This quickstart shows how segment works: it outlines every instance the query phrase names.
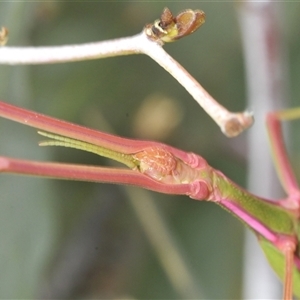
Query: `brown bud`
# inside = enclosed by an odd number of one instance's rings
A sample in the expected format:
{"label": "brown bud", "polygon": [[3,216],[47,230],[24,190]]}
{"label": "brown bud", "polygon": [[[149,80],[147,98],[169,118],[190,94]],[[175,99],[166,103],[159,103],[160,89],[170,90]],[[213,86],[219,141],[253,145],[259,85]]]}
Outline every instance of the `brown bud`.
{"label": "brown bud", "polygon": [[205,21],[205,13],[201,10],[196,10],[194,11],[189,9],[182,12],[175,17],[175,22],[177,26],[178,30],[178,34],[176,38],[174,39],[178,39],[185,36],[190,34],[197,30]]}
{"label": "brown bud", "polygon": [[170,8],[164,8],[159,24],[162,29],[165,30],[168,26],[172,25],[172,22],[174,25],[174,18],[170,10],[168,9]]}
{"label": "brown bud", "polygon": [[169,9],[165,7],[160,19],[153,22],[155,23],[146,25],[145,30],[148,37],[154,40],[162,42],[171,42],[190,34],[197,30],[205,21],[205,13],[200,10],[193,10],[189,9],[179,13],[175,18]]}

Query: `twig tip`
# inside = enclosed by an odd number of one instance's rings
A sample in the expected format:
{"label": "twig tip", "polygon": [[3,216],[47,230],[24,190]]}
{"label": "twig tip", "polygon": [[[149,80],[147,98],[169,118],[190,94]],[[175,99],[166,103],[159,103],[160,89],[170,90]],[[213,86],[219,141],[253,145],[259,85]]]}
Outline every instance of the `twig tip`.
{"label": "twig tip", "polygon": [[252,126],[254,119],[253,112],[247,111],[246,110],[245,112],[234,114],[229,118],[224,123],[221,127],[222,132],[228,137],[233,137],[237,136],[245,130]]}

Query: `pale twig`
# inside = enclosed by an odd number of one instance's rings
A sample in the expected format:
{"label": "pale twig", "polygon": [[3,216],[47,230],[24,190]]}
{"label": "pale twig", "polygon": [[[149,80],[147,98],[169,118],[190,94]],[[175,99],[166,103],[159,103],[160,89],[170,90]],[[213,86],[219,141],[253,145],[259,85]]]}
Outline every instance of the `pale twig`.
{"label": "pale twig", "polygon": [[71,62],[85,60],[96,59],[122,55],[137,54],[145,54],[149,56],[167,71],[187,90],[200,105],[215,121],[220,127],[224,134],[230,137],[236,136],[248,127],[252,125],[253,121],[252,114],[248,112],[236,113],[230,112],[217,102],[183,67],[162,49],[162,41],[158,40],[154,40],[147,35],[146,28],[142,33],[129,37],[99,42],[76,45],[45,47],[0,47],[0,64],[18,65],[27,64],[45,64]]}
{"label": "pale twig", "polygon": [[[267,132],[261,129],[265,126],[267,112],[280,109],[286,101],[284,95],[286,74],[284,74],[285,66],[281,50],[282,44],[279,26],[283,16],[278,12],[280,11],[279,4],[269,0],[262,3],[251,1],[245,2],[239,6],[239,18],[243,44],[248,94],[247,95],[249,106],[255,110],[256,114],[256,122],[252,129],[248,134],[248,188],[253,193],[262,195],[267,198],[281,198],[280,184],[274,171],[272,160],[270,154]],[[247,231],[245,241],[244,284],[243,299],[276,299],[280,298],[280,292],[278,286],[277,278],[265,260],[260,248],[254,240],[255,238]]]}
{"label": "pale twig", "polygon": [[0,64],[19,65],[50,64],[55,63],[61,63],[96,59],[129,54],[136,54],[141,53],[137,46],[141,42],[142,33],[134,36],[106,41],[82,44],[66,45],[61,46],[39,47],[0,47]]}

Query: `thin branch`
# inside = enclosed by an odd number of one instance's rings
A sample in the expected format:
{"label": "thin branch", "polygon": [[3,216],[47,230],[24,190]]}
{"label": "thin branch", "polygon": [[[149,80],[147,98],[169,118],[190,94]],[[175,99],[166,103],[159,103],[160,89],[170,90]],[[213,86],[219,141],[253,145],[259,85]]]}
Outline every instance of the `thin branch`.
{"label": "thin branch", "polygon": [[174,77],[193,97],[197,102],[206,112],[219,126],[224,134],[230,137],[236,136],[253,124],[253,117],[250,112],[234,113],[230,112],[215,100],[199,83],[195,78],[190,75],[186,69],[185,69],[167,53],[164,50],[159,44],[151,42],[149,43],[140,43],[140,51],[149,56]]}
{"label": "thin branch", "polygon": [[183,67],[162,49],[163,41],[149,37],[149,24],[142,33],[129,37],[99,42],[76,45],[71,45],[47,47],[0,47],[0,64],[18,65],[33,64],[46,64],[70,62],[133,54],[145,54],[149,56],[167,71],[187,90],[198,103],[215,121],[220,127],[223,133],[229,137],[236,136],[252,125],[253,121],[252,114],[248,112],[236,113],[230,112],[216,101]]}
{"label": "thin branch", "polygon": [[0,64],[17,65],[30,65],[43,64],[62,63],[96,59],[131,54],[137,54],[141,52],[137,46],[144,40],[144,34],[139,34],[134,36],[92,43],[78,44],[57,46],[43,47],[9,47],[5,46],[0,48]]}

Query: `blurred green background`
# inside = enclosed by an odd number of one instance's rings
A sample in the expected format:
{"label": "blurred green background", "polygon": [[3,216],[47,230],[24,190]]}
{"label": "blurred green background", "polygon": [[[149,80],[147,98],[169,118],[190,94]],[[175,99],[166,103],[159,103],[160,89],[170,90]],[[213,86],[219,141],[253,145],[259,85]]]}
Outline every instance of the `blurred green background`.
{"label": "blurred green background", "polygon": [[[139,189],[103,184],[73,182],[8,175],[1,175],[0,218],[0,298],[97,298],[170,299],[203,298],[212,299],[241,298],[243,228],[241,223],[212,203],[200,203],[186,197],[163,195]],[[240,185],[245,186],[246,176],[246,143],[245,134],[232,140],[225,138],[217,127],[192,98],[174,79],[152,60],[142,54],[98,60],[63,64],[32,66],[0,66],[0,96],[2,100],[55,117],[126,137],[157,140],[185,150],[201,154],[214,167],[221,170]],[[141,31],[144,25],[159,17],[163,8],[167,6],[175,13],[186,8],[203,9],[207,16],[206,23],[198,32],[175,43],[165,45],[165,49],[195,77],[217,99],[231,111],[245,110],[245,84],[240,34],[234,3],[190,2],[58,2],[0,2],[0,24],[9,28],[9,46],[20,45],[25,46],[58,45],[90,42],[132,35]],[[40,138],[33,129],[5,120],[0,121],[0,153],[18,158],[100,165],[107,165],[108,161],[91,154],[64,148],[39,148],[37,144]],[[284,37],[289,48],[291,99],[298,99],[300,94],[299,79],[299,19],[296,13],[300,8],[300,3],[282,4]],[[178,250],[190,279],[179,288],[178,281],[172,281],[169,267],[164,265],[164,258],[150,240],[153,234],[159,245],[168,250],[170,258]],[[152,203],[156,209],[153,219],[153,230],[147,229],[142,221],[149,219],[147,203]],[[176,248],[168,249],[160,238],[159,219],[167,236],[173,240]],[[186,279],[174,262],[179,283]]]}

